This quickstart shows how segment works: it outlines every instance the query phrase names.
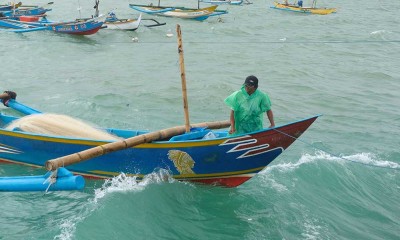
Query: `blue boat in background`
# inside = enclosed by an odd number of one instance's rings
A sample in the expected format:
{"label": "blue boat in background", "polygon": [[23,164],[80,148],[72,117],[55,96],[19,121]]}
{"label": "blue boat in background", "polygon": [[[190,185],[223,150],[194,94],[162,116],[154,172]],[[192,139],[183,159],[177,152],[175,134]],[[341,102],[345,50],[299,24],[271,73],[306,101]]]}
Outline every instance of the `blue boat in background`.
{"label": "blue boat in background", "polygon": [[43,15],[47,12],[53,10],[49,7],[55,2],[50,2],[42,6],[22,7],[19,6],[21,5],[15,5],[16,7],[11,6],[13,5],[8,6],[0,7],[0,17],[15,18],[22,16],[32,16]]}
{"label": "blue boat in background", "polygon": [[49,21],[46,17],[39,21],[29,22],[11,19],[4,19],[0,20],[0,30],[3,31],[22,33],[35,31],[39,31],[46,30],[53,31],[59,33],[71,34],[76,35],[90,35],[95,33],[99,31],[103,26],[105,22],[106,16],[102,15],[96,18],[92,18],[85,20],[78,20],[67,22],[59,22]]}

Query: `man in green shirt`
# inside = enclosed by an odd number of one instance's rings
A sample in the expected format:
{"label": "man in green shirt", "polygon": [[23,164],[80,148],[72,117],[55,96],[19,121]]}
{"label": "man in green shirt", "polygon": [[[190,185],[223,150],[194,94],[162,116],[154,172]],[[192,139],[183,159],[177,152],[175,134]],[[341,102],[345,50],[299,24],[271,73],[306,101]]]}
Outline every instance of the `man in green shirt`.
{"label": "man in green shirt", "polygon": [[256,131],[263,129],[263,114],[265,111],[270,122],[269,129],[275,126],[274,120],[273,113],[271,109],[271,102],[268,95],[260,90],[258,90],[258,78],[252,75],[247,77],[243,85],[240,90],[233,93],[224,100],[224,101],[231,109],[230,117],[231,127],[229,131],[229,135],[234,135],[243,134]]}

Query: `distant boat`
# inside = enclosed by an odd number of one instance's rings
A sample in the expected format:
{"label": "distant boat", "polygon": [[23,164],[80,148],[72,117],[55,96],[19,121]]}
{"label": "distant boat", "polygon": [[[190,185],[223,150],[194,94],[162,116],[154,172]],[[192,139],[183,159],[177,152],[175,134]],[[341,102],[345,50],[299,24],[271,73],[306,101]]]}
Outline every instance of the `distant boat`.
{"label": "distant boat", "polygon": [[207,3],[215,5],[241,5],[243,2],[243,0],[200,0],[200,2]]}
{"label": "distant boat", "polygon": [[6,31],[22,33],[27,32],[47,30],[53,31],[59,33],[63,33],[77,35],[90,35],[95,33],[103,26],[106,16],[99,16],[101,17],[91,19],[84,21],[57,22],[43,20],[35,22],[27,22],[16,20],[8,19],[4,19],[0,20],[0,24],[1,30]]}
{"label": "distant boat", "polygon": [[22,5],[22,3],[20,2],[15,4],[14,3],[10,3],[5,5],[0,5],[0,12],[14,10],[12,9],[16,9]]}
{"label": "distant boat", "polygon": [[308,14],[312,14],[325,15],[333,13],[334,13],[338,10],[335,8],[317,8],[316,5],[316,0],[313,0],[312,6],[310,7],[303,7],[302,5],[302,1],[300,0],[297,5],[293,4],[289,4],[274,2],[274,6],[270,8],[285,11],[303,13]]}
{"label": "distant boat", "polygon": [[141,13],[137,19],[129,18],[130,19],[125,19],[117,18],[115,14],[112,13],[114,12],[110,12],[104,23],[105,28],[103,29],[108,30],[120,30],[133,31],[137,30],[144,20],[145,21],[150,21],[154,23],[152,24],[143,25],[146,27],[153,27],[165,25],[167,23],[161,23],[154,19],[143,19]]}
{"label": "distant boat", "polygon": [[104,24],[106,27],[105,29],[114,30],[128,30],[133,31],[139,28],[141,21],[141,13],[137,19],[120,19],[116,17],[114,13],[110,13],[106,20]]}
{"label": "distant boat", "polygon": [[60,33],[64,33],[76,35],[89,35],[93,34],[97,32],[102,28],[106,18],[106,16],[101,16],[83,22],[75,21],[68,23],[52,23],[49,25],[54,32]]}
{"label": "distant boat", "polygon": [[[121,30],[134,31],[138,29],[142,21],[143,20],[149,20],[155,23],[150,25],[146,25],[144,26],[151,27],[165,25],[165,23],[161,23],[153,19],[143,19],[141,13],[137,19],[122,19],[117,17],[114,11],[110,11],[104,23],[105,29],[112,30]],[[99,6],[100,0],[95,0],[95,4],[94,9],[95,9],[95,13],[94,17],[100,16],[99,15]],[[77,20],[81,20],[83,19],[79,19]],[[89,19],[85,19],[83,20],[87,20]]]}
{"label": "distant boat", "polygon": [[195,20],[202,21],[212,16],[222,15],[228,12],[224,10],[215,10],[218,6],[216,5],[204,8],[199,8],[173,7],[159,6],[145,5],[129,4],[130,8],[144,13],[163,16],[187,19],[191,19]]}
{"label": "distant boat", "polygon": [[46,13],[47,12],[52,10],[49,6],[53,4],[53,2],[50,2],[42,6],[22,7],[15,8],[7,11],[1,11],[0,13],[0,17],[7,17],[12,18],[14,17],[25,16],[42,15]]}
{"label": "distant boat", "polygon": [[[104,24],[105,29],[114,30],[128,30],[133,31],[139,28],[141,21],[141,14],[138,19],[121,19],[117,17],[114,11],[112,11],[108,13],[106,18]],[[95,13],[93,17],[98,17],[99,15],[99,6],[100,0],[95,0],[95,4],[94,9],[95,9]],[[90,19],[91,18],[87,18],[83,19],[76,19],[79,21],[86,21]]]}

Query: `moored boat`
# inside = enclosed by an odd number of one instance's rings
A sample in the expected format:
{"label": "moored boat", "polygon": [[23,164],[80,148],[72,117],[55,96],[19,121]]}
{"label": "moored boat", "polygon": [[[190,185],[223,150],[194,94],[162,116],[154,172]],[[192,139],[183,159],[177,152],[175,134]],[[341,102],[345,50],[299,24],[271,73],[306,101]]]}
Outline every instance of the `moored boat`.
{"label": "moored boat", "polygon": [[243,2],[243,0],[200,0],[200,2],[207,3],[215,5],[241,5]]}
{"label": "moored boat", "polygon": [[106,28],[104,29],[113,30],[126,30],[133,31],[139,28],[141,21],[141,13],[137,19],[120,19],[116,17],[114,13],[110,13],[108,17],[106,19],[104,25]]}
{"label": "moored boat", "polygon": [[89,35],[94,34],[100,30],[102,28],[106,18],[106,16],[100,16],[83,22],[77,21],[76,21],[68,23],[53,23],[49,25],[54,32],[71,34],[76,35]]}
{"label": "moored boat", "polygon": [[204,8],[197,8],[173,7],[157,6],[145,5],[129,4],[130,8],[144,13],[169,17],[198,20],[198,21],[202,21],[212,16],[216,16],[228,13],[224,10],[215,10],[218,6],[216,5]]}
{"label": "moored boat", "polygon": [[276,2],[274,2],[274,6],[270,8],[286,11],[300,13],[311,14],[325,15],[329,14],[334,13],[338,10],[335,8],[317,8],[314,0],[312,6],[310,7],[304,7],[303,8],[302,3],[297,5],[295,4],[288,4]]}
{"label": "moored boat", "polygon": [[[114,11],[110,11],[112,12],[109,12],[106,19],[105,20],[104,24],[105,28],[103,29],[112,30],[119,30],[134,31],[138,29],[142,21],[142,15],[140,14],[138,18],[136,19],[130,18],[126,19],[126,18],[122,19],[117,17]],[[154,19],[143,19],[144,20],[152,21],[152,24],[144,26],[150,27],[161,26],[167,24],[165,23],[161,23],[157,21]],[[94,17],[98,17],[99,15],[99,8],[100,0],[95,0],[95,7],[94,5],[95,12]],[[79,21],[85,21],[90,19],[76,19]]]}
{"label": "moored boat", "polygon": [[42,15],[52,10],[49,6],[53,4],[53,2],[50,2],[42,6],[24,7],[13,8],[7,11],[1,11],[0,14],[1,12],[0,16],[3,17],[15,18],[21,16],[29,16]]}
{"label": "moored boat", "polygon": [[50,21],[45,18],[39,21],[28,22],[10,19],[4,19],[0,20],[0,26],[2,31],[8,31],[22,33],[27,32],[47,30],[53,31],[59,33],[63,33],[77,35],[90,35],[95,33],[102,28],[106,18],[106,16],[101,16],[96,18],[92,18],[84,21],[56,22]]}
{"label": "moored boat", "polygon": [[10,11],[14,9],[16,9],[22,5],[22,3],[20,2],[18,3],[11,3],[3,5],[0,5],[0,12],[6,11]]}

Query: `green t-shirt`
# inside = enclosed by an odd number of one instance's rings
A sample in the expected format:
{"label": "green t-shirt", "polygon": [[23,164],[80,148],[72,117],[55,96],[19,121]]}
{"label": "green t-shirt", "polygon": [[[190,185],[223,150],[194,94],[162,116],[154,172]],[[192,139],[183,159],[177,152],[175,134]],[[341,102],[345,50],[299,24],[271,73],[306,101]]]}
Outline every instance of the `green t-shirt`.
{"label": "green t-shirt", "polygon": [[234,92],[223,101],[234,111],[235,127],[236,131],[234,135],[252,132],[257,131],[263,129],[263,113],[271,109],[271,102],[268,95],[256,89],[254,93],[250,95],[247,93],[244,86],[242,86],[241,90]]}

